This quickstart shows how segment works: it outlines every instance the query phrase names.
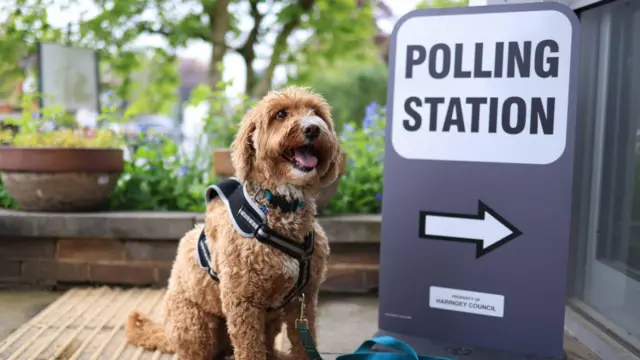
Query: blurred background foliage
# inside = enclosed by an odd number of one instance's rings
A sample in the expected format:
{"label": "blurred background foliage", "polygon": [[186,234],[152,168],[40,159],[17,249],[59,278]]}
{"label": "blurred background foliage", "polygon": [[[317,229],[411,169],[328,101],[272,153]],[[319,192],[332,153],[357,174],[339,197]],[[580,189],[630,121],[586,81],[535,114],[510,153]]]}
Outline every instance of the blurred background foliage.
{"label": "blurred background foliage", "polygon": [[[211,149],[228,146],[245,111],[270,89],[292,84],[309,86],[326,97],[333,108],[333,116],[349,160],[347,171],[328,210],[332,213],[379,212],[384,145],[384,105],[386,100],[389,29],[383,30],[380,23],[397,19],[386,2],[375,0],[1,0],[0,8],[0,100],[18,107],[26,94],[24,83],[37,83],[36,49],[40,41],[96,50],[100,60],[100,81],[102,112],[97,126],[109,126],[119,122],[117,129],[126,129],[126,123],[143,116],[167,116],[175,121],[177,132],[184,126],[186,108],[202,109],[190,150],[182,146],[182,131],[179,137],[143,131],[125,139],[129,147],[126,170],[112,199],[111,209],[202,211],[201,189],[215,180],[211,170]],[[244,73],[242,86],[233,86],[235,79],[226,78],[224,63],[243,64]],[[195,44],[201,48],[210,65],[179,56],[179,50]],[[418,7],[465,6],[468,1],[428,0],[419,3]],[[0,207],[15,206],[0,184]],[[85,132],[67,132],[65,141],[71,143],[69,136],[87,136]],[[46,137],[50,143],[56,143],[56,133]],[[74,122],[56,126],[78,128]]]}
{"label": "blurred background foliage", "polygon": [[354,122],[356,126],[361,126],[365,116],[365,109],[372,101],[383,105],[386,100],[387,78],[387,66],[382,60],[374,58],[367,61],[345,61],[321,72],[310,71],[291,82],[310,86],[325,96],[333,108],[333,116],[337,129],[342,129],[345,124]]}

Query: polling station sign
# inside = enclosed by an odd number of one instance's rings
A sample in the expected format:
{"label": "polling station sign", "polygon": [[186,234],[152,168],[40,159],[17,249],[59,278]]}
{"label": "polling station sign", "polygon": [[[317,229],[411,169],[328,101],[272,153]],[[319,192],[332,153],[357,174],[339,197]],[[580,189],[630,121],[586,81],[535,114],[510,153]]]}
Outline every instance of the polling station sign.
{"label": "polling station sign", "polygon": [[464,349],[465,360],[519,359],[528,356],[562,358],[566,277],[570,232],[575,133],[579,34],[579,23],[574,13],[563,4],[545,2],[528,4],[416,10],[399,19],[391,37],[382,220],[379,326],[382,332],[403,338],[427,355],[452,356],[451,349]]}
{"label": "polling station sign", "polygon": [[[434,16],[427,21],[418,17],[406,19],[395,35],[397,64],[402,64],[394,76],[394,80],[393,111],[393,119],[403,119],[393,123],[392,143],[397,153],[408,159],[533,164],[546,164],[554,162],[563,154],[566,145],[567,115],[569,96],[566,85],[569,80],[570,57],[559,57],[560,48],[571,44],[571,22],[562,12],[546,12],[543,19],[538,19],[539,13],[523,12],[516,16],[500,13],[478,15]],[[539,26],[538,31],[525,33],[518,30],[526,23],[542,21],[557,24],[551,27]],[[493,25],[495,21],[501,24],[500,32]],[[473,32],[467,32],[473,26]]]}

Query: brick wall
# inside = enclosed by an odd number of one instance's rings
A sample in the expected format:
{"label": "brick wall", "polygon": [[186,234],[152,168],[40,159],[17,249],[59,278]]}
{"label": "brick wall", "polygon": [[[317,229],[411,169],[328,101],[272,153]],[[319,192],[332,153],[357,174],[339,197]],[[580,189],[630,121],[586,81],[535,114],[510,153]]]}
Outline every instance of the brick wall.
{"label": "brick wall", "polygon": [[177,241],[113,239],[75,238],[0,237],[0,283],[2,287],[24,286],[47,287],[62,284],[84,283],[135,285],[162,285],[166,283],[177,245]]}
{"label": "brick wall", "polygon": [[[79,284],[99,284],[149,286],[164,286],[169,276],[177,245],[176,240],[154,240],[99,238],[71,238],[19,237],[0,237],[0,288],[34,287],[41,288],[49,288]],[[327,278],[322,289],[329,292],[365,292],[377,289],[378,277],[378,244],[337,243],[332,246],[332,251]]]}
{"label": "brick wall", "polygon": [[[203,220],[202,214],[183,212],[116,212],[94,213],[33,213],[0,209],[0,287],[52,287],[79,284],[99,284],[149,286],[162,286],[166,284],[177,247],[177,240],[188,230]],[[323,287],[324,291],[341,292],[362,292],[376,289],[378,282],[378,258],[381,216],[377,215],[354,215],[352,216],[324,217],[318,218],[331,242],[332,251],[327,279]]]}

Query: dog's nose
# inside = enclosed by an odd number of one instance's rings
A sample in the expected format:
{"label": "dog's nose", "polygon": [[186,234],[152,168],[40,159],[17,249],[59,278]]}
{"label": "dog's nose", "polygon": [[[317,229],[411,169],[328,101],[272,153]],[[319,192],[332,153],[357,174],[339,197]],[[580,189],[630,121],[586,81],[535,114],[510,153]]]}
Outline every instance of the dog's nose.
{"label": "dog's nose", "polygon": [[320,129],[318,125],[313,124],[309,124],[303,127],[303,132],[305,136],[308,140],[312,140],[316,139],[319,135],[320,133]]}

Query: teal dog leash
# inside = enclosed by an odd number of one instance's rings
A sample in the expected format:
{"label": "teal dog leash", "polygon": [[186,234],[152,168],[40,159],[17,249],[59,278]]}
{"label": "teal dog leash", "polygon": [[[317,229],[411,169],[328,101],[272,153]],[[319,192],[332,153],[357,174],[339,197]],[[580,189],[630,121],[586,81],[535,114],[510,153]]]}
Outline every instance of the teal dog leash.
{"label": "teal dog leash", "polygon": [[[339,356],[336,360],[456,360],[450,358],[427,356],[418,355],[409,345],[390,336],[380,336],[364,342],[354,353]],[[295,327],[298,332],[306,353],[309,360],[323,360],[318,351],[313,338],[308,327],[308,322],[305,316],[305,309],[304,294],[302,294],[299,299],[301,306],[300,316],[296,321]],[[372,350],[375,345],[381,345],[401,352],[376,352]]]}
{"label": "teal dog leash", "polygon": [[322,358],[317,350],[315,343],[308,327],[308,322],[305,316],[305,296],[303,292],[299,298],[300,303],[301,307],[300,315],[296,321],[295,327],[299,334],[306,353],[309,359],[310,360],[322,360]]}
{"label": "teal dog leash", "polygon": [[302,343],[309,360],[322,360],[322,358],[317,350],[315,343],[310,333],[307,325],[298,322],[296,325],[296,329],[300,335]]}

